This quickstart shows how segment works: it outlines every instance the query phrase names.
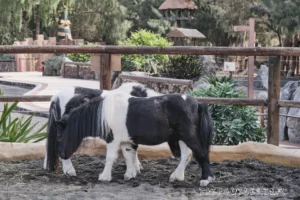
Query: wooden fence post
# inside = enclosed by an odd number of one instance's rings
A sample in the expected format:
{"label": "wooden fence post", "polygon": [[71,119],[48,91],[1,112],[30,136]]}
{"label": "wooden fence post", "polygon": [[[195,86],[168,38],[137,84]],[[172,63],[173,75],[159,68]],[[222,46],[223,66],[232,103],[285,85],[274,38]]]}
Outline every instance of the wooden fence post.
{"label": "wooden fence post", "polygon": [[278,103],[280,96],[280,56],[270,56],[269,59],[269,63],[268,84],[268,113],[267,134],[267,142],[268,144],[279,145],[279,108]]}
{"label": "wooden fence post", "polygon": [[264,119],[265,121],[264,116],[264,106],[260,106],[259,109],[261,115],[260,118],[260,127],[263,128],[265,127]]}
{"label": "wooden fence post", "polygon": [[100,82],[100,89],[103,90],[110,90],[111,88],[111,73],[110,60],[111,55],[109,54],[100,54],[100,78],[99,76]]}

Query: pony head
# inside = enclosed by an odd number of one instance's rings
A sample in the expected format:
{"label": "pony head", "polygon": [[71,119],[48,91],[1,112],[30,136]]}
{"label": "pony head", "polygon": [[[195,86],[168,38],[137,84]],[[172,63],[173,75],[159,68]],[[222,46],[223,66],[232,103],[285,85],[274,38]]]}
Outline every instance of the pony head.
{"label": "pony head", "polygon": [[57,131],[57,140],[59,144],[59,148],[58,149],[59,155],[62,159],[66,159],[70,158],[73,152],[72,151],[70,147],[69,148],[70,144],[71,143],[65,142],[69,140],[69,136],[68,134],[64,134],[64,132],[66,128],[67,122],[69,115],[64,115],[62,119],[58,121],[56,121]]}
{"label": "pony head", "polygon": [[101,137],[102,130],[100,122],[101,122],[103,98],[101,97],[96,97],[91,100],[76,108],[71,110],[71,112],[67,114],[64,114],[61,120],[56,121],[58,140],[58,152],[59,156],[63,159],[69,159],[72,155],[79,147],[84,138],[91,137]]}

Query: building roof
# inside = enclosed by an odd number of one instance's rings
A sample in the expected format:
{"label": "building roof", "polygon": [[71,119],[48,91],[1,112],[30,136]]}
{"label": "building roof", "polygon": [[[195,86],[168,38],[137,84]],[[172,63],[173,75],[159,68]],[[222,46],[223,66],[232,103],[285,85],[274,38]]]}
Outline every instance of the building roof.
{"label": "building roof", "polygon": [[159,8],[159,10],[167,10],[184,9],[190,9],[195,10],[193,9],[198,9],[198,6],[192,1],[194,0],[166,0]]}
{"label": "building roof", "polygon": [[167,36],[167,37],[172,38],[193,38],[204,39],[206,38],[202,33],[195,29],[176,28],[175,29],[168,33]]}

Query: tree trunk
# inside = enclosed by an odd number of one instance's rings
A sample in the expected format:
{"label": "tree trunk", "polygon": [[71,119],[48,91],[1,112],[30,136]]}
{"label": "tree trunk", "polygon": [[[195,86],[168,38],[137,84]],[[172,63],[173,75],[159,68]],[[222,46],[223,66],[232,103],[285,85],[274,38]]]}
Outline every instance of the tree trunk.
{"label": "tree trunk", "polygon": [[27,28],[28,20],[28,16],[26,15],[28,15],[26,11],[23,11],[22,19],[23,21],[22,25],[23,27],[22,26],[23,32],[23,36],[24,38],[28,37],[28,32]]}
{"label": "tree trunk", "polygon": [[37,40],[39,33],[40,35],[40,6],[38,3],[36,6],[36,19],[35,17],[36,21],[36,38]]}

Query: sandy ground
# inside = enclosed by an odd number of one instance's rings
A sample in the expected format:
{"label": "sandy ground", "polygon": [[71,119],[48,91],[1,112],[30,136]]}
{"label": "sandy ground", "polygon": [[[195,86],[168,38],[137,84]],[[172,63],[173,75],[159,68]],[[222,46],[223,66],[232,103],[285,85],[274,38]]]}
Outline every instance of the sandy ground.
{"label": "sandy ground", "polygon": [[105,160],[103,156],[81,156],[77,155],[72,158],[78,177],[71,177],[63,175],[61,171],[54,173],[45,172],[42,168],[43,160],[0,162],[0,199],[56,199],[60,200],[73,199],[109,199],[136,200],[141,199],[145,200],[152,199],[160,200],[165,199],[179,200],[192,199],[300,199],[300,169],[268,165],[263,164],[255,160],[233,161],[228,161],[220,163],[212,163],[212,169],[216,177],[215,182],[205,188],[199,188],[199,179],[201,171],[194,160],[188,166],[184,182],[169,183],[168,180],[170,175],[177,165],[179,160],[170,158],[147,161],[143,159],[141,162],[144,168],[141,174],[139,174],[135,180],[125,181],[123,177],[126,167],[123,160],[119,159],[114,166],[113,173],[113,180],[110,182],[98,182],[98,175],[103,169]]}

